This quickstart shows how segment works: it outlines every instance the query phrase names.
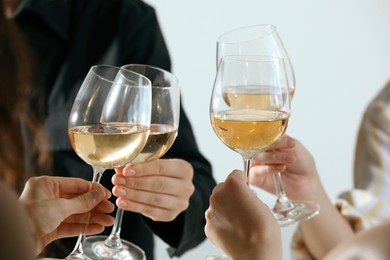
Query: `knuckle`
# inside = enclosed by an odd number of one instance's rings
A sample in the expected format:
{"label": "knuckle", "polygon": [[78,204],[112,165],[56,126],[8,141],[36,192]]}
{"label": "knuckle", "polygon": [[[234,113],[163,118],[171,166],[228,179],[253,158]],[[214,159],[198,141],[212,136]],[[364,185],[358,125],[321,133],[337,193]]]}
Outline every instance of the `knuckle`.
{"label": "knuckle", "polygon": [[183,202],[179,204],[181,204],[181,209],[183,209],[183,210],[188,208],[189,204],[189,201],[187,200],[183,200],[185,201],[181,201]]}
{"label": "knuckle", "polygon": [[193,183],[191,183],[191,186],[190,184],[185,193],[185,195],[186,193],[188,197],[192,195],[195,191],[195,187]]}
{"label": "knuckle", "polygon": [[151,199],[150,200],[153,205],[162,205],[162,201],[161,196],[155,195],[151,195]]}
{"label": "knuckle", "polygon": [[127,178],[126,182],[128,186],[129,187],[133,188],[137,188],[138,184],[137,178],[129,177],[131,178]]}
{"label": "knuckle", "polygon": [[153,185],[153,189],[156,191],[163,191],[164,187],[165,186],[163,181],[162,178],[158,177],[156,178],[155,179]]}
{"label": "knuckle", "polygon": [[174,220],[177,216],[178,215],[172,212],[171,214],[167,214],[166,219],[166,221],[170,221]]}

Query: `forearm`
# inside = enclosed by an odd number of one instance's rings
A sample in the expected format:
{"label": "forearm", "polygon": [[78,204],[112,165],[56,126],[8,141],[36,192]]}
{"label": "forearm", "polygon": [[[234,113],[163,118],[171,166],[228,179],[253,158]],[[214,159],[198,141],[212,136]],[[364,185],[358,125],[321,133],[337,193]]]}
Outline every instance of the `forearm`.
{"label": "forearm", "polygon": [[320,187],[320,191],[314,200],[320,205],[320,211],[319,215],[310,220],[299,225],[299,228],[306,245],[311,254],[317,259],[323,259],[323,257],[339,243],[354,236],[354,232],[349,224],[342,216],[337,209],[332,203],[324,191],[323,187]]}
{"label": "forearm", "polygon": [[339,245],[332,250],[324,259],[328,260],[332,260],[357,259],[390,259],[390,249],[388,245],[388,236],[390,232],[390,224],[387,223],[359,233],[353,238]]}

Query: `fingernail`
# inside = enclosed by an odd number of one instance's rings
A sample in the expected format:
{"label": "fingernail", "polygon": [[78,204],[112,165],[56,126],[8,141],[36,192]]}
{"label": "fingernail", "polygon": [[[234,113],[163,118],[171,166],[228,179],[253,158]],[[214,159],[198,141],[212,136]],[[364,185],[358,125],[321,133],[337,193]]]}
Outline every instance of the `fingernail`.
{"label": "fingernail", "polygon": [[117,177],[116,180],[117,184],[118,184],[122,185],[126,183],[126,182],[125,178],[121,177]]}
{"label": "fingernail", "polygon": [[122,188],[117,188],[116,192],[118,195],[119,196],[123,196],[127,194],[126,190]]}
{"label": "fingernail", "polygon": [[91,190],[91,195],[95,201],[99,201],[105,198],[106,194],[104,190],[100,188],[92,191]]}
{"label": "fingernail", "polygon": [[121,200],[117,202],[117,206],[120,207],[126,207],[127,206],[127,202],[122,200]]}
{"label": "fingernail", "polygon": [[134,176],[136,173],[135,169],[131,168],[125,168],[125,170],[123,172],[124,175],[127,176]]}

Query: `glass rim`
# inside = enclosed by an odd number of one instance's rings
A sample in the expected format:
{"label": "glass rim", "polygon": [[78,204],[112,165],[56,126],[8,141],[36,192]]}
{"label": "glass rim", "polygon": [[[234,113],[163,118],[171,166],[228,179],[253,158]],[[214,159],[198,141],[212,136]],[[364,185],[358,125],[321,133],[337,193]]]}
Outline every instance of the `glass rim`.
{"label": "glass rim", "polygon": [[[142,67],[151,69],[157,71],[161,72],[166,75],[169,75],[169,78],[175,82],[176,86],[179,86],[179,81],[177,76],[171,72],[160,67],[155,66],[153,65],[133,63],[129,63],[131,64],[126,64],[121,66],[120,68],[123,68],[127,70],[131,71],[133,70],[126,68],[129,67],[133,66],[136,67]],[[160,88],[168,88],[171,86],[157,86]],[[134,72],[141,75],[147,78],[148,77],[138,72]],[[153,88],[153,83],[151,83],[151,84]]]}
{"label": "glass rim", "polygon": [[[151,86],[151,82],[148,78],[141,74],[124,68],[112,65],[103,64],[99,64],[97,65],[93,65],[90,69],[89,71],[91,72],[102,80],[103,80],[109,83],[114,83],[117,85],[129,86],[134,87],[149,87]],[[126,77],[127,82],[131,83],[135,83],[132,85],[124,83],[121,84],[99,74],[97,71],[98,67],[99,68],[113,69],[119,71],[125,71],[126,73],[130,73],[142,79],[143,83],[142,85],[137,85],[133,80]]]}
{"label": "glass rim", "polygon": [[[263,38],[276,32],[277,32],[276,26],[272,24],[253,24],[255,25],[251,25],[239,27],[226,32],[217,37],[217,43],[220,44],[235,44],[241,42],[249,42],[257,40]],[[228,41],[222,39],[232,35],[233,33],[237,33],[238,31],[251,29],[255,28],[259,28],[257,27],[266,27],[270,28],[270,30],[265,32],[264,35],[255,37],[241,41],[233,40]]]}
{"label": "glass rim", "polygon": [[221,57],[221,63],[226,60],[236,61],[243,62],[280,62],[284,63],[285,62],[285,58],[276,56],[260,55],[228,55]]}

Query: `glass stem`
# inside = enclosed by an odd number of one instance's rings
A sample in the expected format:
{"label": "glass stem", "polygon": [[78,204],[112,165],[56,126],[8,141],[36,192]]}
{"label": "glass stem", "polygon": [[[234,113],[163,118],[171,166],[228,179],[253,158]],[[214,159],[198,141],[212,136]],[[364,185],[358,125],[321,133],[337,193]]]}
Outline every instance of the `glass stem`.
{"label": "glass stem", "polygon": [[247,158],[245,157],[243,158],[244,162],[244,166],[245,174],[247,178],[247,184],[249,181],[249,177],[251,165],[251,158]]}
{"label": "glass stem", "polygon": [[120,208],[118,208],[116,213],[115,220],[111,233],[105,241],[105,245],[111,248],[115,248],[115,249],[123,247],[122,246],[122,245],[120,237],[121,225],[123,217],[124,210]]}
{"label": "glass stem", "polygon": [[279,172],[274,175],[275,190],[277,198],[277,201],[274,207],[274,210],[278,212],[285,211],[290,209],[294,206],[293,205],[290,201],[286,195],[283,184],[282,180],[282,176],[280,172]]}
{"label": "glass stem", "polygon": [[[86,223],[83,227],[79,235],[75,246],[72,252],[65,258],[66,260],[81,259],[85,259],[83,249],[82,247],[85,236],[84,234],[87,227],[89,223],[90,214],[88,212],[87,217],[85,224]],[[95,182],[99,183],[102,175],[104,171],[104,169],[96,167],[93,167],[93,176],[92,183]]]}

